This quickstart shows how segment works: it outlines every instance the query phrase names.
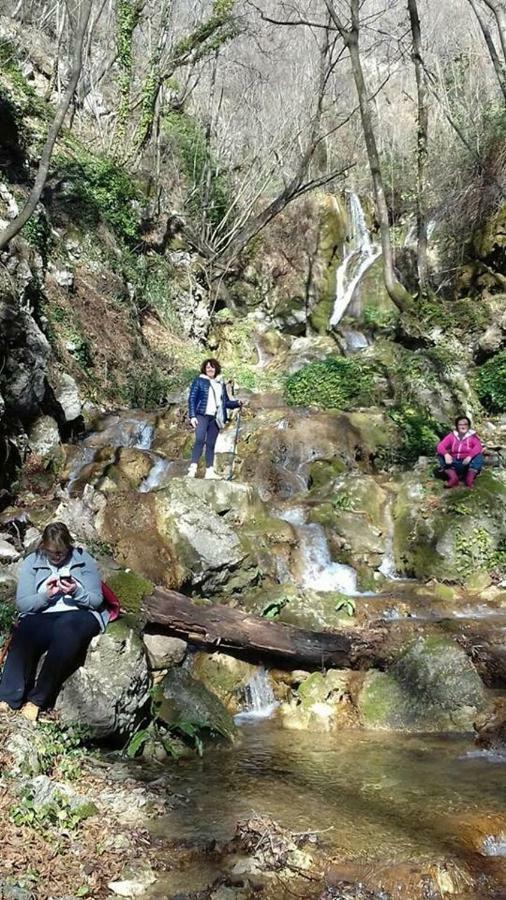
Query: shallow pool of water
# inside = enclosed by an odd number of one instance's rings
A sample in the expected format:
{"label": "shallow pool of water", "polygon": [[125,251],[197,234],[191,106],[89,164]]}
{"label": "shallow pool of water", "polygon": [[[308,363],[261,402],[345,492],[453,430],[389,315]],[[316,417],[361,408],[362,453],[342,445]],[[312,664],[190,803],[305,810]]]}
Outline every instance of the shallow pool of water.
{"label": "shallow pool of water", "polygon": [[471,738],[351,732],[334,735],[282,731],[273,721],[243,723],[236,746],[213,746],[200,761],[180,761],[170,772],[170,789],[186,798],[171,814],[157,821],[156,830],[169,837],[198,842],[231,837],[238,821],[253,814],[270,816],[291,831],[317,831],[331,854],[349,859],[401,861],[468,852],[476,829],[480,842],[489,835],[483,824],[506,818],[506,763],[491,762],[486,754],[475,754]]}

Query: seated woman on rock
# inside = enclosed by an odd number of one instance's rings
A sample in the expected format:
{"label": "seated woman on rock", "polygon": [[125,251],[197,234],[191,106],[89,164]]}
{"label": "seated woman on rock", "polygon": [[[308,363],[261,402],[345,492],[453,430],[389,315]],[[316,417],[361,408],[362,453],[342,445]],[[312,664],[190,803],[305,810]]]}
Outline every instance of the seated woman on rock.
{"label": "seated woman on rock", "polygon": [[189,477],[196,478],[197,466],[205,445],[205,460],[206,466],[205,479],[217,478],[214,468],[215,445],[219,431],[227,421],[227,410],[242,407],[242,401],[230,400],[225,385],[219,378],[221,367],[218,361],[213,358],[208,358],[202,363],[200,374],[192,383],[189,395],[189,414],[190,422],[195,431],[195,440],[188,472]]}
{"label": "seated woman on rock", "polygon": [[[109,616],[102,597],[101,581],[96,562],[85,550],[74,546],[67,525],[56,521],[45,528],[37,551],[29,555],[22,563],[15,602],[21,618],[14,630],[0,685],[0,711],[21,709],[21,714],[35,722],[41,710],[52,706],[63,683],[81,661],[92,638],[105,629]],[[45,659],[36,678],[37,664],[45,652]]]}
{"label": "seated woman on rock", "polygon": [[458,486],[459,480],[463,481],[468,488],[472,488],[474,480],[483,466],[482,445],[475,431],[471,429],[471,420],[466,416],[459,416],[455,421],[455,430],[451,432],[442,439],[437,446],[438,459],[446,477],[444,488],[452,488]]}

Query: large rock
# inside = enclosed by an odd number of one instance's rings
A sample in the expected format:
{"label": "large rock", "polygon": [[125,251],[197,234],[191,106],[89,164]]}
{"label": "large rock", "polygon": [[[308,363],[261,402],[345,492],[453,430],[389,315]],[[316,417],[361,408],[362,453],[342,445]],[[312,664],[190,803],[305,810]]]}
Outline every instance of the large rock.
{"label": "large rock", "polygon": [[295,730],[328,731],[338,732],[344,727],[352,727],[357,725],[357,714],[350,700],[350,671],[330,670],[326,673],[314,672],[304,678],[291,698],[279,706],[278,715],[284,727]]}
{"label": "large rock", "polygon": [[246,686],[254,676],[257,671],[257,666],[235,658],[226,654],[218,653],[209,654],[204,652],[196,652],[192,658],[192,674],[214,694],[215,694],[232,714],[239,712],[244,695]]}
{"label": "large rock", "polygon": [[66,682],[58,698],[56,706],[64,722],[78,722],[86,727],[92,738],[100,740],[127,735],[134,729],[141,710],[149,698],[149,682],[147,662],[142,641],[132,628],[121,619],[108,627],[107,631],[92,641],[84,664]]}
{"label": "large rock", "polygon": [[397,661],[389,672],[371,671],[366,674],[357,702],[361,723],[367,727],[419,731],[470,731],[478,711],[485,709],[488,702],[483,684],[467,655],[455,642],[447,638],[433,635],[418,638]]}
{"label": "large rock", "polygon": [[292,531],[286,523],[270,518],[252,487],[232,482],[182,479],[173,478],[166,487],[150,494],[116,492],[108,496],[106,505],[97,518],[97,526],[101,538],[113,546],[115,558],[125,566],[133,569],[156,583],[172,588],[197,588],[209,594],[224,591],[240,590],[257,581],[264,575],[276,578],[276,546],[294,539]]}
{"label": "large rock", "polygon": [[51,456],[57,449],[60,445],[60,438],[58,426],[54,419],[49,416],[45,415],[38,418],[30,428],[28,437],[31,450],[44,459]]}
{"label": "large rock", "polygon": [[484,470],[477,479],[473,491],[460,487],[445,493],[441,483],[434,480],[430,471],[419,469],[404,476],[394,509],[394,532],[393,549],[396,568],[399,573],[426,580],[432,578],[452,582],[470,583],[480,574],[489,575],[501,562],[502,547],[506,537],[506,522],[504,518],[504,506],[506,499],[506,474],[500,470]]}
{"label": "large rock", "polygon": [[236,731],[233,719],[219,699],[200,682],[194,678],[184,669],[177,668],[169,671],[156,692],[156,698],[160,704],[157,714],[160,719],[169,725],[179,722],[186,722],[198,727],[203,727],[213,733],[221,735],[231,740],[235,737]]}
{"label": "large rock", "polygon": [[187,643],[181,639],[163,634],[145,633],[143,636],[143,640],[146,650],[151,670],[162,670],[179,664],[184,660],[187,650]]}
{"label": "large rock", "polygon": [[63,372],[58,375],[55,386],[53,388],[56,399],[62,409],[65,421],[70,422],[81,416],[82,407],[77,384],[74,378],[67,373]]}

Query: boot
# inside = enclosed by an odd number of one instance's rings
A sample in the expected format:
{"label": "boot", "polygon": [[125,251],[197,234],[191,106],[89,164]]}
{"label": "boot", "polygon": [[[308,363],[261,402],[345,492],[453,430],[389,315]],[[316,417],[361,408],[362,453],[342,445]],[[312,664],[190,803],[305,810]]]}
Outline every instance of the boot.
{"label": "boot", "polygon": [[446,480],[444,484],[444,488],[449,489],[459,486],[459,479],[457,473],[454,468],[450,468],[446,470]]}
{"label": "boot", "polygon": [[205,479],[214,479],[218,478],[218,476],[215,471],[213,466],[206,468],[205,475]]}
{"label": "boot", "polygon": [[197,464],[195,463],[191,463],[188,470],[187,475],[187,477],[192,478],[196,478],[197,470]]}
{"label": "boot", "polygon": [[475,479],[478,473],[477,470],[469,468],[466,474],[465,479],[465,484],[467,488],[472,488]]}

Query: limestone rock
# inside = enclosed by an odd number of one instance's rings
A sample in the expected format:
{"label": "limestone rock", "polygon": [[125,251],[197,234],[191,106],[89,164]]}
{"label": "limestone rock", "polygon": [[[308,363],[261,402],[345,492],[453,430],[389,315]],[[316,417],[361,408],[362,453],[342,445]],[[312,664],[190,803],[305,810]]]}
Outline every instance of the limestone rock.
{"label": "limestone rock", "polygon": [[215,694],[232,714],[239,712],[245,688],[257,671],[257,666],[234,658],[226,654],[218,653],[209,654],[204,652],[196,652],[192,658],[192,674],[214,694]]}
{"label": "limestone rock", "polygon": [[9,563],[17,561],[20,557],[20,554],[12,544],[5,540],[0,538],[0,563]]}
{"label": "limestone rock", "polygon": [[81,414],[82,406],[79,394],[79,390],[75,379],[67,373],[63,372],[59,374],[54,390],[55,397],[63,411],[65,419],[68,423],[74,420]]}
{"label": "limestone rock", "polygon": [[29,444],[33,452],[45,459],[51,456],[60,444],[60,438],[58,426],[54,419],[49,416],[45,415],[38,418],[31,427],[29,433]]}
{"label": "limestone rock", "polygon": [[184,660],[187,650],[187,643],[181,639],[162,634],[158,634],[144,633],[143,640],[151,669],[154,670],[166,669],[178,665]]}
{"label": "limestone rock", "polygon": [[56,706],[65,722],[77,722],[86,726],[94,739],[102,739],[129,734],[135,725],[139,712],[147,701],[149,683],[147,663],[142,641],[133,630],[121,619],[108,626],[106,632],[93,639],[87,654],[85,662],[66,682],[58,698]]}

